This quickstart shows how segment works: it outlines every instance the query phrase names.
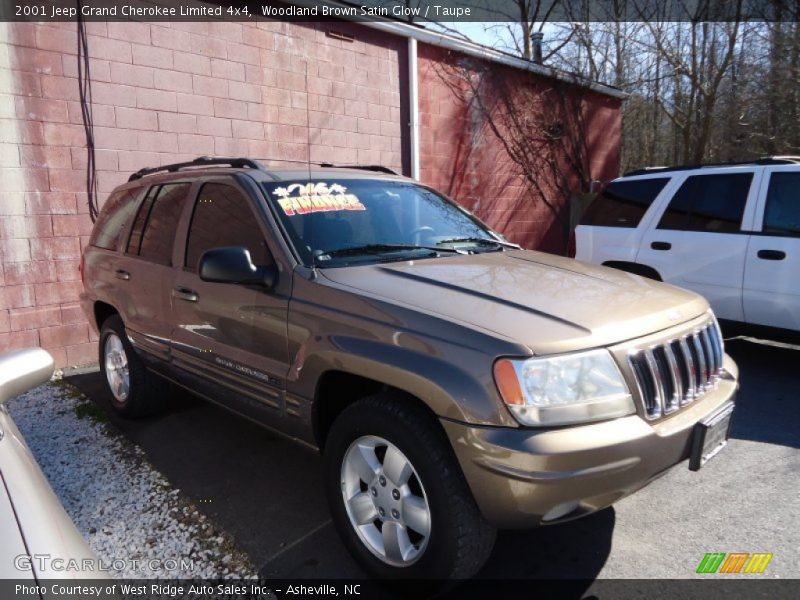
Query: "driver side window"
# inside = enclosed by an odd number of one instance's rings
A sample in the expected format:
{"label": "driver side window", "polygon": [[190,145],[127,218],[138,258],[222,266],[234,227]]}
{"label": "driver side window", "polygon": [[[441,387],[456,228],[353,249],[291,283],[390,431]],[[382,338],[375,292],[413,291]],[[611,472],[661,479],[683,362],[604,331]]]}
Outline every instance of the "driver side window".
{"label": "driver side window", "polygon": [[249,250],[253,264],[261,266],[273,264],[273,260],[255,216],[250,208],[248,200],[239,190],[230,185],[217,183],[206,183],[200,190],[195,205],[188,235],[185,262],[185,269],[196,272],[200,258],[208,249],[229,246],[242,246]]}

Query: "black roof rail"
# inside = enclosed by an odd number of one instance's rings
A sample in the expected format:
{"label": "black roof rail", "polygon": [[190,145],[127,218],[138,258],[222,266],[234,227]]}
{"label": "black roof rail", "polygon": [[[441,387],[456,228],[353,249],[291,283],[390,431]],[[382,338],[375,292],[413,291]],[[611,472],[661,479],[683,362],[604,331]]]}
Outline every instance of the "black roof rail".
{"label": "black roof rail", "polygon": [[400,175],[396,171],[388,167],[381,165],[340,165],[324,162],[317,165],[324,168],[337,168],[356,169],[389,174],[394,175]]}
{"label": "black roof rail", "polygon": [[705,168],[736,166],[746,166],[748,165],[761,166],[795,164],[800,164],[800,156],[768,156],[750,160],[713,163],[677,165],[673,166],[667,166],[647,167],[627,172],[623,175],[624,177],[631,176],[676,171],[691,170]]}
{"label": "black roof rail", "polygon": [[130,176],[128,181],[132,181],[140,179],[145,176],[164,171],[169,172],[175,172],[186,168],[219,165],[224,165],[236,168],[249,168],[263,170],[263,166],[256,161],[248,158],[224,157],[216,157],[202,156],[188,162],[170,164],[157,167],[145,168],[141,169]]}

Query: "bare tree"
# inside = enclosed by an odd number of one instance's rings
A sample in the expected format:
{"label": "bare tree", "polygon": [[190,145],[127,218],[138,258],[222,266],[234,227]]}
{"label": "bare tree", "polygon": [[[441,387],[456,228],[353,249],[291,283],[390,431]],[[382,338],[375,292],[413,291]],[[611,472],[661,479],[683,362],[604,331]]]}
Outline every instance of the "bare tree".
{"label": "bare tree", "polygon": [[[666,0],[662,2],[635,0],[607,0],[601,4],[591,0],[516,0],[505,5],[512,22],[495,25],[504,49],[527,59],[533,56],[529,35],[542,30],[546,35],[544,54],[546,64],[579,77],[618,87],[630,95],[623,105],[621,163],[622,171],[653,165],[741,160],[773,154],[800,154],[800,0],[730,0],[723,3],[710,0]],[[556,92],[558,83],[537,92],[539,101],[513,90],[503,98],[493,98],[486,90],[502,88],[503,81],[491,81],[488,75],[465,77],[474,66],[461,68],[461,94],[487,116],[487,128],[505,144],[508,153],[529,179],[536,196],[560,221],[563,198],[586,186],[586,172],[569,165],[565,156],[575,156],[575,148],[568,148],[566,140],[586,133],[574,128],[567,137],[552,136],[547,120],[567,123],[565,101]],[[561,182],[551,189],[537,189],[537,182],[551,179]],[[546,22],[555,16],[562,22]],[[571,177],[570,185],[562,184]]]}
{"label": "bare tree", "polygon": [[577,80],[569,82],[552,79],[532,79],[521,74],[517,77],[509,77],[509,72],[502,72],[481,61],[462,58],[443,62],[437,68],[438,77],[447,86],[477,127],[484,127],[499,142],[507,158],[513,163],[531,191],[531,201],[544,205],[562,229],[563,249],[566,253],[570,224],[570,200],[577,194],[588,191],[592,180],[587,143],[586,88]]}

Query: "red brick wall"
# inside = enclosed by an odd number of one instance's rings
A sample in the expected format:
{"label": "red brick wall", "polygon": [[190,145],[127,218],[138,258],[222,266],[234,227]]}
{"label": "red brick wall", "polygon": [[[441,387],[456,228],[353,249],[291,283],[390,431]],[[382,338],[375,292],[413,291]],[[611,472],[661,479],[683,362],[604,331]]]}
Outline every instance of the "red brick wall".
{"label": "red brick wall", "polygon": [[[92,79],[94,126],[100,203],[119,182],[141,167],[185,160],[204,154],[252,156],[269,164],[306,160],[310,138],[312,161],[382,164],[408,172],[407,41],[354,24],[224,23],[128,23],[87,23]],[[96,339],[78,307],[80,254],[91,229],[85,194],[86,149],[77,84],[76,25],[67,23],[0,23],[0,350],[40,345],[51,351],[60,367],[96,361]],[[531,247],[546,247],[552,235],[552,218],[526,201],[526,188],[497,145],[483,143],[480,153],[470,146],[463,116],[430,70],[437,57],[433,48],[420,44],[420,97],[422,108],[422,178],[466,204],[508,236]],[[617,171],[619,132],[618,103],[598,96],[591,139],[598,178],[609,178]],[[355,36],[351,43],[326,34],[330,29]]]}
{"label": "red brick wall", "polygon": [[[519,168],[511,159],[498,138],[478,112],[468,109],[459,92],[454,92],[453,83],[463,82],[461,71],[453,70],[453,64],[462,69],[464,65],[461,57],[435,46],[418,44],[421,134],[420,139],[421,179],[451,196],[510,239],[526,247],[561,253],[565,244],[563,229],[554,215],[531,191]],[[592,178],[604,181],[618,176],[621,127],[620,100],[580,89],[586,107],[584,112],[587,154]],[[493,63],[478,67],[502,72],[512,91],[527,87],[543,89],[552,85],[551,80],[512,68]],[[569,198],[553,193],[563,219],[569,220]],[[552,189],[551,182],[543,181],[542,186]],[[581,187],[575,183],[575,193]]]}
{"label": "red brick wall", "polygon": [[[227,23],[126,23],[87,23],[92,80],[94,124],[100,201],[132,172],[142,167],[185,160],[204,154],[250,156],[274,165],[284,160],[305,161],[311,139],[311,161],[384,164],[401,170],[404,166],[402,138],[406,93],[401,94],[407,62],[407,41],[351,24]],[[77,39],[75,23],[0,23],[0,350],[40,345],[52,352],[59,366],[96,361],[95,337],[76,303],[81,286],[78,269],[80,254],[91,228],[86,202],[86,153],[77,82]],[[350,43],[325,35],[330,28],[355,35]]]}

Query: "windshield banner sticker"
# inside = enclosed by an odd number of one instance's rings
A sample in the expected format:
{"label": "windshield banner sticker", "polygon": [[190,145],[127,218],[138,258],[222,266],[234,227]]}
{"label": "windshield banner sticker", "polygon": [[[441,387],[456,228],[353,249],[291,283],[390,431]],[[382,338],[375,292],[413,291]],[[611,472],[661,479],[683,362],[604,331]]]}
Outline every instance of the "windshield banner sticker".
{"label": "windshield banner sticker", "polygon": [[313,212],[338,211],[344,210],[357,211],[367,210],[356,195],[346,192],[347,188],[339,184],[327,184],[322,182],[303,184],[296,183],[285,187],[278,187],[272,192],[284,212],[288,216],[307,214]]}

